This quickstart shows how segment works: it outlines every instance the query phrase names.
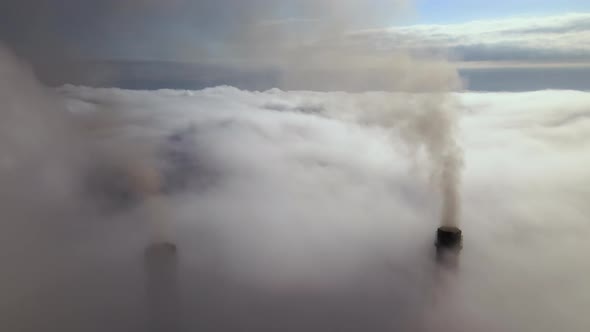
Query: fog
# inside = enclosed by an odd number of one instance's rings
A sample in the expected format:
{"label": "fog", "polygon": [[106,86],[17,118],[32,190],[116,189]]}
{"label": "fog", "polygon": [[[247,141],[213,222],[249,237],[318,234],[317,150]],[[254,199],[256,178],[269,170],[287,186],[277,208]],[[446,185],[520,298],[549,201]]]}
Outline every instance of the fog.
{"label": "fog", "polygon": [[[583,255],[588,249],[588,235],[590,160],[590,93],[575,91],[543,91],[520,93],[455,93],[447,95],[406,92],[329,93],[271,90],[256,93],[223,86],[197,91],[166,90],[134,91],[66,86],[53,90],[40,85],[25,64],[3,51],[0,66],[2,78],[0,190],[2,274],[0,278],[2,330],[146,331],[160,319],[173,321],[176,330],[226,331],[230,330],[385,331],[585,331],[590,322],[584,312],[590,301],[586,277],[590,271]],[[428,125],[437,114],[457,114],[457,145],[462,147],[464,162],[460,218],[465,237],[457,267],[437,265],[434,255],[434,232],[445,212],[433,178],[432,153],[419,133],[438,129]],[[170,240],[178,245],[177,264],[160,280],[168,285],[155,285],[143,251],[153,241]],[[153,287],[169,294],[155,297]],[[429,107],[432,101],[442,101],[436,108]],[[162,310],[162,303],[176,310]]]}

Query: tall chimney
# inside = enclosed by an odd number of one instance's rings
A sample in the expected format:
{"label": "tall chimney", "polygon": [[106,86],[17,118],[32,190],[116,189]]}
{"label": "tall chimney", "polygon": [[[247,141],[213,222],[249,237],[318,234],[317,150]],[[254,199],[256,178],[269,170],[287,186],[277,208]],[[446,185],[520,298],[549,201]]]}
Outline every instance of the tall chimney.
{"label": "tall chimney", "polygon": [[445,249],[449,250],[458,251],[462,249],[462,231],[458,227],[450,226],[443,226],[438,228],[436,237],[436,241],[435,246],[440,249]]}
{"label": "tall chimney", "polygon": [[152,245],[145,250],[145,261],[147,285],[148,324],[149,324],[147,331],[159,332],[180,331],[180,316],[179,292],[177,278],[177,265],[178,261],[176,245],[169,243],[158,243]]}

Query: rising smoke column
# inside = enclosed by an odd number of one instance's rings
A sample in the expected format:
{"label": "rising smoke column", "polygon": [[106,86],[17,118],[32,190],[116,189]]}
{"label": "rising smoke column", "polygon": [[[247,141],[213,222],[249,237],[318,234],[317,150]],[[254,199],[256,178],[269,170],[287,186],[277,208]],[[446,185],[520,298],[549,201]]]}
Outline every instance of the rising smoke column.
{"label": "rising smoke column", "polygon": [[404,13],[408,3],[404,1],[389,1],[382,7],[362,1],[353,0],[338,2],[325,0],[306,5],[306,10],[320,17],[311,34],[303,37],[304,44],[291,41],[287,43],[298,47],[285,46],[286,53],[280,55],[287,60],[282,72],[286,86],[296,89],[358,90],[362,92],[377,89],[404,93],[395,95],[379,118],[377,124],[397,129],[408,145],[416,151],[423,149],[427,156],[431,182],[441,196],[441,224],[454,227],[458,223],[460,206],[460,174],[463,161],[462,152],[456,140],[459,102],[453,92],[461,89],[462,83],[456,69],[446,58],[444,52],[415,51],[400,49],[394,42],[380,41],[378,45],[371,41],[355,39],[355,35],[362,34],[363,22],[380,22],[385,14],[393,19]]}
{"label": "rising smoke column", "polygon": [[[388,94],[382,98],[371,96],[360,106],[362,113],[356,120],[372,126],[378,126],[386,128],[392,131],[394,141],[401,139],[410,157],[414,159],[414,164],[427,172],[434,191],[440,195],[440,217],[442,226],[458,226],[460,211],[460,192],[461,174],[463,163],[463,154],[457,140],[458,132],[458,115],[462,107],[456,96],[450,91],[444,91],[447,87],[441,84],[440,91],[420,92],[405,92]],[[413,64],[418,66],[419,62]]]}
{"label": "rising smoke column", "polygon": [[[281,68],[283,86],[288,89],[364,91],[379,90],[399,92],[386,101],[388,107],[377,107],[383,114],[375,114],[375,110],[361,107],[360,111],[372,113],[374,124],[397,130],[408,146],[416,152],[425,151],[428,162],[427,166],[432,185],[441,196],[441,224],[449,226],[457,225],[459,219],[460,201],[460,175],[463,161],[462,152],[456,140],[459,103],[453,92],[461,89],[462,83],[457,71],[440,50],[436,52],[408,50],[398,47],[394,41],[380,40],[377,45],[375,41],[355,38],[372,22],[385,22],[384,17],[397,18],[406,13],[407,1],[389,1],[384,4],[356,0],[338,1],[325,0],[309,2],[303,1],[301,12],[315,19],[294,27],[292,22],[280,24],[275,22],[269,26],[258,26],[252,34],[278,46],[272,54]],[[247,49],[247,54],[255,54],[262,49],[258,43],[256,49]],[[241,39],[248,40],[247,36]]]}
{"label": "rising smoke column", "polygon": [[[280,65],[284,87],[288,89],[361,91],[382,90],[396,92],[386,100],[382,100],[383,105],[360,106],[358,111],[370,114],[372,125],[384,126],[398,133],[415,153],[421,151],[425,152],[428,163],[427,167],[432,185],[441,196],[441,224],[451,226],[458,224],[460,199],[459,189],[463,156],[456,139],[458,115],[460,104],[453,92],[461,89],[462,83],[456,68],[448,61],[444,52],[406,50],[399,48],[394,39],[374,41],[357,37],[364,34],[363,27],[372,22],[383,22],[383,15],[389,15],[392,20],[404,13],[405,1],[390,1],[382,5],[354,0],[339,2],[325,0],[311,3],[302,2],[302,12],[315,20],[305,22],[305,27],[293,27],[293,22],[280,24],[275,22],[269,26],[259,26],[252,35],[262,36],[278,46],[270,57],[275,57]],[[253,44],[258,46],[247,51],[254,55],[259,49],[260,44]]]}
{"label": "rising smoke column", "polygon": [[449,93],[433,93],[421,101],[421,105],[415,112],[415,116],[411,118],[409,134],[414,141],[423,146],[427,154],[430,164],[431,181],[437,187],[441,195],[441,225],[446,226],[458,226],[460,209],[460,184],[463,161],[462,151],[459,146],[456,138],[458,126],[457,110],[459,109],[458,101]]}

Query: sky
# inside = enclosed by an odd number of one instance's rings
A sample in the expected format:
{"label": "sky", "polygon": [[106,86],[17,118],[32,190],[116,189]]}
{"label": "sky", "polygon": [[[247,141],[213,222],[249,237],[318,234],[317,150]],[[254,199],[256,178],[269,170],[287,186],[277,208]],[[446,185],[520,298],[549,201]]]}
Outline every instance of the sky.
{"label": "sky", "polygon": [[428,24],[463,23],[461,22],[486,19],[495,19],[513,16],[543,16],[577,12],[586,12],[590,11],[590,3],[583,0],[566,0],[562,1],[542,0],[531,0],[509,1],[505,0],[495,1],[476,0],[472,1],[466,0],[446,0],[442,1],[430,0],[416,0],[415,5],[416,17],[413,23]]}
{"label": "sky", "polygon": [[[385,78],[369,74],[357,85],[339,84],[363,73],[388,71],[385,64],[400,54],[428,56],[432,59],[449,61],[456,65],[469,90],[499,90],[504,83],[515,85],[505,89],[523,91],[544,88],[571,89],[590,89],[589,75],[578,75],[572,81],[563,82],[574,67],[585,74],[590,71],[590,7],[587,1],[470,1],[380,0],[362,1],[260,0],[240,1],[178,0],[162,2],[154,0],[57,1],[5,0],[0,5],[0,40],[32,65],[45,83],[52,85],[68,83],[98,86],[114,86],[138,89],[171,88],[195,89],[224,84],[250,89],[268,88],[338,90],[388,90],[390,85],[381,83]],[[306,87],[294,80],[295,72],[320,71],[329,83]],[[547,84],[539,88],[539,75]]]}

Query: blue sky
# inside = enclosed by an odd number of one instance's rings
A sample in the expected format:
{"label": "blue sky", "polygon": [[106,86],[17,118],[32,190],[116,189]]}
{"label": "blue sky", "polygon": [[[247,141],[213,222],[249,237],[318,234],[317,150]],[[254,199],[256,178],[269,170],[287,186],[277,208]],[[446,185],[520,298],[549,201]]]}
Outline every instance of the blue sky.
{"label": "blue sky", "polygon": [[415,0],[415,5],[417,17],[417,23],[428,24],[433,24],[458,23],[473,20],[502,18],[514,16],[527,16],[550,15],[560,14],[574,12],[586,12],[590,11],[590,1],[586,0],[501,0],[494,1],[485,0]]}

